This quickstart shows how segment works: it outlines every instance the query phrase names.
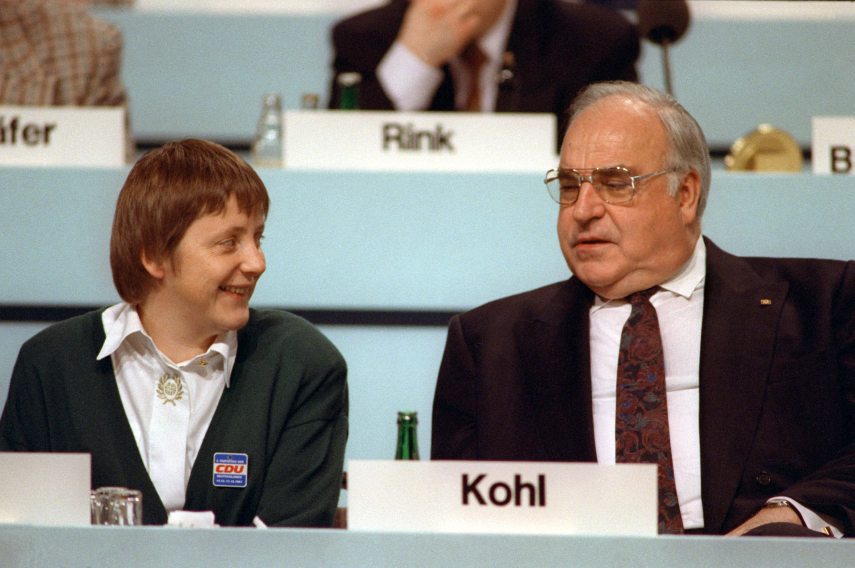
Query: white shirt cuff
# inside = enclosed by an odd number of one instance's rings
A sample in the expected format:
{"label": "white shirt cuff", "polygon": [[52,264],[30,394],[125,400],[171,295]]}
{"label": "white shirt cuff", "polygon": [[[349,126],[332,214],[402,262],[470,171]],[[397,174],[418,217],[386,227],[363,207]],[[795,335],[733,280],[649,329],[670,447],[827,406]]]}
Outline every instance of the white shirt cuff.
{"label": "white shirt cuff", "polygon": [[766,502],[780,502],[785,501],[798,511],[806,527],[814,531],[826,533],[830,531],[832,536],[836,538],[841,538],[843,533],[833,520],[824,517],[809,509],[792,499],[784,497],[775,497]]}
{"label": "white shirt cuff", "polygon": [[436,91],[442,81],[443,75],[442,70],[429,65],[398,41],[395,41],[377,67],[377,77],[386,94],[392,102],[396,110],[407,111],[416,111],[428,109]]}
{"label": "white shirt cuff", "polygon": [[218,527],[219,525],[215,523],[215,517],[213,511],[193,511],[175,510],[169,512],[167,525],[188,528],[209,528]]}

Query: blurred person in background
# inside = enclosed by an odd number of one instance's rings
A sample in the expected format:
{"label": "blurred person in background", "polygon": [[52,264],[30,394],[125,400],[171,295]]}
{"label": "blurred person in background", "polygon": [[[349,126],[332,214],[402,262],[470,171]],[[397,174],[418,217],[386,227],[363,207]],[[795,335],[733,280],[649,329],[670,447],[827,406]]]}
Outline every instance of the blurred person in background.
{"label": "blurred person in background", "polygon": [[330,109],[339,107],[339,90],[335,77],[344,72],[361,73],[359,106],[366,110],[512,112],[539,112],[555,114],[559,133],[564,131],[564,113],[577,92],[590,82],[617,79],[637,81],[636,63],[640,47],[636,28],[620,12],[597,5],[567,3],[563,0],[391,0],[388,4],[354,15],[336,24],[332,31],[334,77],[330,90]]}
{"label": "blurred person in background", "polygon": [[130,161],[134,152],[129,119],[127,94],[121,76],[123,38],[120,30],[112,24],[91,16],[83,2],[72,0],[0,0],[0,104],[27,106],[122,106],[126,109],[127,155]]}

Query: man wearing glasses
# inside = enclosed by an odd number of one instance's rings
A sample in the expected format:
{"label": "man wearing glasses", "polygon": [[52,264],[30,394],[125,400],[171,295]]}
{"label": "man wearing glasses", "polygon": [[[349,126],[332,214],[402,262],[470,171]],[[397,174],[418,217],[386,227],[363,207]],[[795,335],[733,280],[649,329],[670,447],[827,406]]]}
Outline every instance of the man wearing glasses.
{"label": "man wearing glasses", "polygon": [[734,257],[701,235],[701,221],[711,181],[707,143],[697,122],[671,97],[642,85],[616,81],[591,85],[574,100],[558,166],[546,174],[547,191],[558,204],[559,245],[573,275],[569,280],[490,303],[452,319],[436,389],[433,413],[432,458],[541,461],[653,462],[659,464],[660,533],[799,535],[851,535],[855,528],[855,265],[851,262]]}

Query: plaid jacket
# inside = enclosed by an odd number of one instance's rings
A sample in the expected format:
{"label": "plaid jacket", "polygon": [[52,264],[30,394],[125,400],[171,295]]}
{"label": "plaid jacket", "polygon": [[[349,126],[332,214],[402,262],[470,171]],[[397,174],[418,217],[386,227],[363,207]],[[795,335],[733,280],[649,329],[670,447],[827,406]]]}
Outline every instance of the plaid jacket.
{"label": "plaid jacket", "polygon": [[120,30],[112,24],[91,17],[83,3],[66,0],[0,0],[0,104],[30,106],[124,106],[126,131],[125,153],[128,161],[133,161],[135,146],[131,132],[126,92],[120,76],[123,41]]}
{"label": "plaid jacket", "polygon": [[0,104],[39,105],[117,106],[126,104],[126,93],[120,77],[122,42],[121,32],[114,25],[92,18],[81,5],[54,0],[0,0]]}

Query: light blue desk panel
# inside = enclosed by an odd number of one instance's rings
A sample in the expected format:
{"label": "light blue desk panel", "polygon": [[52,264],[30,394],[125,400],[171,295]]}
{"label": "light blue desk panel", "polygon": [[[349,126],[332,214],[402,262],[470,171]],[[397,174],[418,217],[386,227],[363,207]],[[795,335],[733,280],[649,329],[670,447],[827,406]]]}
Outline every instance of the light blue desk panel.
{"label": "light blue desk panel", "polygon": [[93,568],[123,566],[138,568],[234,566],[268,568],[277,566],[322,567],[459,567],[476,568],[568,566],[579,567],[712,567],[743,568],[826,566],[850,566],[855,553],[854,542],[811,539],[728,538],[700,536],[633,538],[529,536],[517,535],[464,535],[360,532],[338,530],[276,529],[202,529],[102,527],[56,528],[9,525],[0,525],[0,545],[4,565],[16,568]]}
{"label": "light blue desk panel", "polygon": [[[254,295],[254,304],[308,308],[457,309],[565,277],[568,272],[555,242],[554,219],[556,210],[541,181],[542,173],[508,175],[311,172],[261,170],[272,200],[264,244],[268,265]],[[115,199],[127,173],[124,169],[53,169],[0,168],[0,226],[10,228],[0,243],[0,263],[17,269],[0,282],[1,303],[99,305],[116,301],[108,264],[109,235]]]}
{"label": "light blue desk panel", "polygon": [[[852,80],[852,70],[855,66],[855,25],[848,5],[850,18],[815,20],[776,20],[773,16],[755,21],[694,18],[687,35],[671,48],[671,63],[674,94],[701,125],[712,148],[728,149],[734,141],[762,123],[770,123],[791,133],[803,148],[811,148],[811,116],[855,116],[855,84]],[[664,88],[660,48],[646,41],[640,68],[642,82],[657,88]],[[834,1],[825,5],[833,11]]]}
{"label": "light blue desk panel", "polygon": [[[269,266],[254,295],[254,304],[308,308],[457,310],[567,277],[567,270],[557,244],[554,227],[557,208],[547,196],[538,171],[530,174],[430,174],[321,172],[261,170],[272,200],[264,245]],[[116,300],[108,265],[109,234],[115,198],[127,172],[123,169],[66,169],[0,168],[0,222],[5,234],[0,241],[0,264],[9,272],[0,282],[0,299],[7,304],[103,305]],[[844,176],[732,174],[716,171],[704,226],[706,234],[734,253],[777,256],[817,256],[846,259],[855,257],[855,177]]]}
{"label": "light blue desk panel", "polygon": [[252,139],[261,108],[262,95],[266,92],[281,92],[285,109],[298,109],[302,93],[317,93],[326,101],[331,59],[329,28],[335,19],[332,15],[260,14],[251,15],[181,12],[146,12],[129,9],[101,9],[94,12],[119,26],[124,36],[123,67],[122,76],[130,97],[132,129],[139,140],[158,141],[189,136],[205,137],[224,142],[248,143]]}
{"label": "light blue desk panel", "polygon": [[[101,9],[96,12],[121,26],[125,39],[123,78],[130,94],[133,129],[140,140],[153,141],[193,135],[229,142],[248,143],[253,134],[264,91],[281,91],[285,108],[298,108],[301,93],[319,93],[325,105],[331,70],[332,51],[328,29],[338,18],[337,14],[291,15],[204,14],[188,12],[149,12],[121,9]],[[766,17],[750,21],[694,16],[688,32],[670,51],[675,94],[703,126],[712,148],[729,148],[733,141],[760,123],[769,122],[792,133],[803,147],[810,147],[810,118],[814,115],[852,115],[855,111],[855,81],[850,80],[855,63],[855,21],[850,17],[834,19],[777,19],[770,9]],[[658,88],[664,88],[660,48],[644,40],[638,68],[642,82]],[[826,3],[828,11],[834,11],[834,3]]]}

